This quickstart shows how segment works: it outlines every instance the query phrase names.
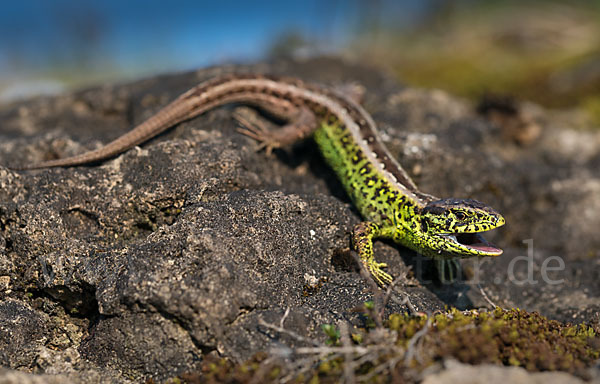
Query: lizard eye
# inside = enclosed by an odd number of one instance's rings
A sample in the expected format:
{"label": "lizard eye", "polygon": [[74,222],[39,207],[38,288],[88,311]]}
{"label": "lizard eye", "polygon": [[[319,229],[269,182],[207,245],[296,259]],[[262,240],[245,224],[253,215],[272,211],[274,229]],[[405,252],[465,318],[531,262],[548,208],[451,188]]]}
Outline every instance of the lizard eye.
{"label": "lizard eye", "polygon": [[455,215],[458,220],[461,221],[465,219],[466,219],[466,214],[463,212],[456,212]]}

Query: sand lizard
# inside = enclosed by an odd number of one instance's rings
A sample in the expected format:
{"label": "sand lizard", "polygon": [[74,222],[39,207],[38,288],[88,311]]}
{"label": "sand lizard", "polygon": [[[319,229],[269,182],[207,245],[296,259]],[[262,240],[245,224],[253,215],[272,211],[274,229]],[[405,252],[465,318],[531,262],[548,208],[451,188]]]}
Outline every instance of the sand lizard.
{"label": "sand lizard", "polygon": [[277,130],[266,130],[263,126],[247,122],[240,131],[260,142],[268,150],[289,144],[312,135],[327,162],[333,169],[365,221],[355,226],[352,233],[353,246],[365,266],[381,286],[392,281],[392,277],[381,269],[388,265],[376,261],[373,254],[373,238],[387,238],[443,263],[465,257],[501,255],[502,250],[487,243],[479,233],[501,226],[505,223],[503,216],[483,203],[469,199],[440,199],[420,191],[405,171],[383,145],[372,118],[357,102],[338,91],[322,86],[308,84],[294,78],[278,78],[260,75],[239,74],[222,76],[200,84],[183,94],[151,117],[122,136],[100,148],[71,157],[43,162],[19,168],[26,169],[73,166],[96,162],[113,157],[136,145],[140,144],[177,124],[217,107],[231,103],[249,104],[290,122]]}

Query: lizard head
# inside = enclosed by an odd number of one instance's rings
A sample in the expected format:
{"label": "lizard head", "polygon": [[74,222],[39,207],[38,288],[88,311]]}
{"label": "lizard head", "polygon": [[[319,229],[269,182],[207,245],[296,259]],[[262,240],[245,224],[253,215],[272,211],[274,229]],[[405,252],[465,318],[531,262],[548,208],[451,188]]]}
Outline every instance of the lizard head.
{"label": "lizard head", "polygon": [[498,256],[502,254],[502,250],[493,246],[486,241],[480,233],[505,225],[505,219],[496,211],[483,203],[470,199],[443,199],[430,202],[423,208],[421,225],[430,240],[432,249],[440,254],[449,254],[460,257],[481,256]]}

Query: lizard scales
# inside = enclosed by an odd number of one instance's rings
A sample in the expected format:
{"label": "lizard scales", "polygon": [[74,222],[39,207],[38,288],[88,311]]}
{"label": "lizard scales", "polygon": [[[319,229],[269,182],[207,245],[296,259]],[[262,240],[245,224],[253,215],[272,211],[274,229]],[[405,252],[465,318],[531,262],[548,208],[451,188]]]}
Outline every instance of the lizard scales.
{"label": "lizard scales", "polygon": [[146,141],[180,122],[188,120],[209,110],[230,103],[250,104],[291,122],[280,130],[268,131],[256,123],[245,122],[243,133],[261,142],[267,149],[287,145],[313,134],[325,159],[334,170],[351,199],[365,220],[353,229],[353,243],[363,263],[381,285],[391,282],[392,277],[381,269],[387,265],[375,261],[371,242],[375,238],[389,238],[409,248],[442,262],[462,257],[485,256],[499,256],[503,251],[488,244],[478,233],[504,225],[504,219],[499,213],[482,203],[469,199],[440,199],[421,192],[403,169],[383,145],[371,116],[355,101],[329,88],[305,83],[297,79],[245,74],[221,76],[205,82],[189,90],[151,117],[127,133],[98,149],[68,158],[52,160],[19,168],[23,170],[44,168],[73,166],[102,161]]}

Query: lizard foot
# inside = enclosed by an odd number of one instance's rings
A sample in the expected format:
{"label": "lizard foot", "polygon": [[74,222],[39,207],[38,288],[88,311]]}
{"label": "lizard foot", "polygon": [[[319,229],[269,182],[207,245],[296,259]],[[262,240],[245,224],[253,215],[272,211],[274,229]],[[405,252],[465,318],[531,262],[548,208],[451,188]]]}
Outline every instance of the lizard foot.
{"label": "lizard foot", "polygon": [[236,130],[244,135],[256,140],[259,144],[257,151],[264,149],[269,156],[275,148],[279,148],[281,145],[271,130],[267,127],[268,123],[263,119],[261,119],[255,111],[248,108],[239,108],[234,111],[233,115],[234,119],[242,126]]}
{"label": "lizard foot", "polygon": [[371,274],[380,286],[385,286],[392,283],[393,279],[391,275],[383,271],[382,269],[387,267],[387,263],[379,263],[373,260],[370,261],[366,262],[365,261],[365,265]]}

